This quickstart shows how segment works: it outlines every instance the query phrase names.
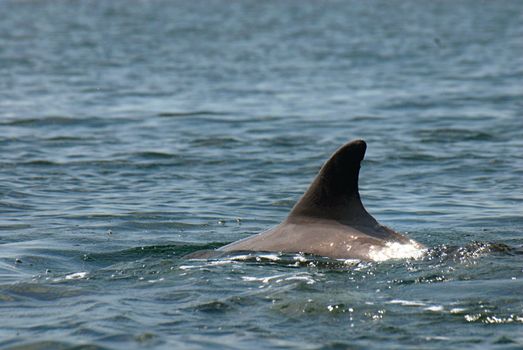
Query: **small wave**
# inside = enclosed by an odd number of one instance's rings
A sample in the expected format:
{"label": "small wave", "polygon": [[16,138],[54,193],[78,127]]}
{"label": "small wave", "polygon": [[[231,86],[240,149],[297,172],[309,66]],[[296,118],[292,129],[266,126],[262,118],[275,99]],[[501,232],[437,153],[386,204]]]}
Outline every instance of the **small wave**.
{"label": "small wave", "polygon": [[399,100],[395,100],[390,102],[386,102],[383,106],[384,109],[397,110],[405,111],[406,110],[424,110],[431,109],[439,107],[441,102],[436,100],[430,100],[424,99],[426,100],[417,99],[419,100],[407,99]]}
{"label": "small wave", "polygon": [[222,112],[216,111],[207,111],[203,110],[202,111],[198,111],[176,112],[162,112],[157,114],[158,117],[181,117],[200,116],[221,116],[229,114],[229,113]]}
{"label": "small wave", "polygon": [[519,250],[502,243],[497,243],[479,242],[475,241],[464,246],[452,246],[442,245],[429,249],[425,259],[430,261],[435,259],[446,260],[453,260],[464,261],[478,258],[486,254],[491,253],[507,254],[509,255],[518,254]]}
{"label": "small wave", "polygon": [[456,157],[446,154],[433,154],[414,152],[404,152],[394,157],[395,159],[408,161],[427,162],[431,163],[434,162],[442,162],[454,159]]}
{"label": "small wave", "polygon": [[87,349],[94,348],[92,349],[101,348],[95,344],[91,344],[82,342],[82,344],[78,346],[75,344],[64,342],[45,340],[44,341],[30,342],[23,342],[18,345],[11,347],[5,349],[14,350],[27,350],[50,349],[74,349],[83,348]]}
{"label": "small wave", "polygon": [[85,141],[89,141],[96,140],[93,138],[86,137],[66,136],[53,136],[55,137],[51,137],[43,138],[43,141],[52,142],[66,142]]}
{"label": "small wave", "polygon": [[279,274],[270,276],[262,277],[242,276],[242,280],[249,282],[260,282],[263,284],[267,284],[272,281],[276,283],[281,283],[287,281],[299,281],[304,282],[307,284],[313,284],[317,282],[311,275],[306,273],[290,275],[284,274]]}
{"label": "small wave", "polygon": [[187,259],[217,261],[224,261],[248,263],[263,264],[275,264],[290,267],[309,267],[343,269],[350,267],[359,266],[362,262],[358,259],[333,259],[305,253],[285,253],[246,251],[227,252],[214,250],[202,250],[189,253],[183,257]]}
{"label": "small wave", "polygon": [[[134,164],[126,161],[118,160],[101,160],[95,159],[91,160],[71,161],[53,161],[45,159],[33,159],[35,160],[21,161],[16,161],[15,165],[21,166],[56,167],[75,165],[92,166],[92,167],[101,166],[116,168],[120,168],[124,166],[130,166]],[[2,164],[8,164],[7,162]]]}
{"label": "small wave", "polygon": [[432,305],[424,308],[424,310],[434,312],[440,312],[444,311],[444,307],[441,305]]}
{"label": "small wave", "polygon": [[496,324],[519,323],[523,323],[523,316],[517,315],[512,315],[514,314],[504,316],[490,315],[485,314],[481,313],[475,314],[466,314],[464,317],[465,320],[470,323],[475,323]]}
{"label": "small wave", "polygon": [[239,143],[240,142],[237,138],[231,137],[208,137],[206,138],[201,138],[195,139],[191,141],[191,144],[196,147],[221,147]]}
{"label": "small wave", "polygon": [[54,125],[68,125],[73,124],[78,122],[78,119],[70,117],[62,116],[47,116],[49,117],[35,118],[24,118],[7,120],[0,123],[1,125],[18,126],[33,126]]}
{"label": "small wave", "polygon": [[13,202],[14,201],[8,201],[2,200],[4,201],[0,201],[0,207],[1,209],[6,211],[23,210],[29,210],[34,209],[34,206],[29,204]]}
{"label": "small wave", "polygon": [[193,265],[180,265],[178,268],[181,270],[186,270],[201,269],[210,267],[227,265],[235,263],[235,261],[229,260],[215,260],[211,261],[207,261],[203,264]]}
{"label": "small wave", "polygon": [[[12,231],[16,230],[27,229],[33,227],[29,224],[24,224],[20,223],[22,224],[0,224],[0,231]],[[2,204],[0,201],[0,206],[1,208]]]}
{"label": "small wave", "polygon": [[250,282],[258,282],[267,283],[275,279],[280,279],[284,277],[286,275],[280,274],[271,276],[264,277],[260,277],[244,276],[243,275],[242,280]]}
{"label": "small wave", "polygon": [[120,124],[125,121],[132,121],[132,119],[118,118],[83,117],[57,116],[44,116],[42,117],[36,117],[24,118],[10,119],[0,122],[0,125],[10,126],[31,127],[61,126],[83,126],[95,128],[102,126],[110,125],[116,123]]}
{"label": "small wave", "polygon": [[484,141],[493,140],[495,136],[487,132],[463,129],[441,128],[443,129],[434,129],[422,130],[418,132],[418,136],[420,137],[422,142],[432,142],[441,143],[463,141]]}
{"label": "small wave", "polygon": [[223,313],[230,311],[234,309],[234,305],[231,303],[227,301],[222,301],[214,300],[216,301],[212,301],[204,303],[199,304],[193,307],[196,311],[210,314]]}
{"label": "small wave", "polygon": [[398,304],[404,306],[425,306],[426,304],[422,302],[416,301],[412,301],[400,299],[394,299],[390,301],[387,303],[392,304]]}
{"label": "small wave", "polygon": [[225,244],[223,243],[211,243],[203,245],[180,243],[181,244],[158,245],[135,247],[117,251],[112,251],[101,253],[87,253],[83,255],[83,261],[94,263],[100,267],[129,262],[141,261],[144,259],[151,258],[155,259],[165,257],[165,258],[184,257],[200,251],[212,251],[216,248]]}
{"label": "small wave", "polygon": [[254,260],[259,262],[264,261],[280,261],[281,259],[278,253],[255,253],[253,254],[235,255],[225,258],[229,260],[242,261],[251,261],[254,257]]}
{"label": "small wave", "polygon": [[465,308],[455,307],[453,308],[452,308],[448,311],[452,314],[461,314],[465,312],[466,310]]}
{"label": "small wave", "polygon": [[81,279],[85,279],[88,275],[88,272],[77,272],[64,276],[65,280]]}
{"label": "small wave", "polygon": [[383,120],[384,118],[383,116],[371,115],[356,115],[351,118],[352,121],[374,121]]}
{"label": "small wave", "polygon": [[128,155],[141,158],[148,159],[164,159],[179,158],[179,155],[173,154],[173,153],[158,151],[144,151],[140,152],[123,154],[118,154],[114,156],[124,156],[122,155],[128,156]]}
{"label": "small wave", "polygon": [[33,300],[48,301],[59,300],[68,297],[74,297],[82,294],[82,292],[75,288],[68,288],[62,285],[58,286],[47,285],[40,283],[18,283],[10,285],[0,285],[0,300],[25,300],[29,299]]}

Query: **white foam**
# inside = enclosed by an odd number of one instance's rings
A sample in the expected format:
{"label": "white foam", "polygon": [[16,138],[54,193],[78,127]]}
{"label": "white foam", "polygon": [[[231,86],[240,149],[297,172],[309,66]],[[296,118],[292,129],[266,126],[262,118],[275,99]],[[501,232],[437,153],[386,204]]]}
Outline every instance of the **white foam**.
{"label": "white foam", "polygon": [[294,261],[301,262],[303,263],[309,261],[305,257],[301,255],[296,255],[298,256],[294,256],[293,259]]}
{"label": "white foam", "polygon": [[415,301],[403,300],[399,299],[395,299],[388,302],[391,304],[399,304],[405,306],[425,306],[426,304],[421,302]]}
{"label": "white foam", "polygon": [[65,276],[66,281],[67,280],[76,279],[81,279],[85,278],[88,274],[88,272],[79,272],[71,274]]}
{"label": "white foam", "polygon": [[481,314],[468,314],[464,316],[464,317],[467,322],[474,322],[480,319],[481,318]]}
{"label": "white foam", "polygon": [[152,280],[147,280],[148,283],[155,283],[164,281],[164,278],[163,277],[158,279]]}
{"label": "white foam", "polygon": [[286,275],[280,274],[278,275],[269,276],[263,277],[258,277],[244,276],[241,278],[245,281],[247,281],[251,282],[258,281],[263,283],[267,283],[275,279],[279,279],[285,276]]}
{"label": "white foam", "polygon": [[256,261],[260,261],[264,259],[272,261],[279,261],[280,259],[279,255],[275,253],[273,254],[259,254],[253,255],[249,254],[243,255],[236,255],[228,257],[223,258],[223,260],[234,261],[246,261],[250,260],[254,258]]}
{"label": "white foam", "polygon": [[431,305],[433,306],[429,306],[425,308],[425,310],[435,312],[440,312],[444,310],[443,306],[439,305]]}
{"label": "white foam", "polygon": [[374,261],[385,261],[391,259],[405,259],[409,258],[418,259],[422,257],[426,253],[426,249],[422,248],[419,244],[411,240],[408,244],[404,244],[397,242],[387,242],[384,247],[371,247],[369,251],[369,258]]}
{"label": "white foam", "polygon": [[464,308],[452,308],[450,311],[451,314],[458,314],[463,313],[467,310]]}
{"label": "white foam", "polygon": [[249,282],[261,282],[265,284],[275,280],[276,283],[280,283],[284,281],[304,281],[308,284],[313,284],[316,282],[310,275],[306,274],[302,274],[294,275],[286,277],[286,275],[282,274],[268,276],[264,277],[260,277],[244,276],[243,275],[242,280]]}
{"label": "white foam", "polygon": [[195,269],[207,268],[208,267],[225,265],[234,263],[234,261],[230,260],[217,260],[215,261],[205,261],[205,264],[201,265],[182,265],[178,267],[178,268],[182,270]]}
{"label": "white foam", "polygon": [[346,265],[356,265],[362,262],[358,259],[336,259],[336,260],[341,262]]}
{"label": "white foam", "polygon": [[284,279],[287,281],[297,280],[300,281],[304,281],[308,284],[314,284],[316,281],[311,277],[306,275],[303,275],[299,276],[292,276]]}
{"label": "white foam", "polygon": [[449,337],[441,336],[429,336],[424,338],[428,341],[435,340],[450,340],[450,338]]}
{"label": "white foam", "polygon": [[273,261],[278,261],[280,260],[280,256],[279,258],[278,254],[258,254],[257,257],[268,260]]}

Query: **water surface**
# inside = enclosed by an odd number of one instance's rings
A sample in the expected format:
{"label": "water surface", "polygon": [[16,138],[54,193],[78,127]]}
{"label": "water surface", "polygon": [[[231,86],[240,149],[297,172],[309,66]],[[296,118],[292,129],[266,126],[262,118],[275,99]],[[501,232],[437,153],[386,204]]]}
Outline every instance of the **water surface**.
{"label": "water surface", "polygon": [[[300,2],[146,1],[6,1],[0,4],[0,347],[17,349],[76,348],[132,349],[136,348],[245,349],[396,349],[485,348],[514,349],[523,347],[523,192],[520,185],[523,174],[523,3],[516,1],[477,2],[359,1]],[[368,150],[361,172],[361,193],[366,207],[381,222],[430,247],[425,258],[377,263],[338,262],[302,255],[255,255],[209,261],[187,260],[181,256],[200,249],[210,249],[259,232],[281,222],[326,158],[339,146],[355,137],[367,140]]]}

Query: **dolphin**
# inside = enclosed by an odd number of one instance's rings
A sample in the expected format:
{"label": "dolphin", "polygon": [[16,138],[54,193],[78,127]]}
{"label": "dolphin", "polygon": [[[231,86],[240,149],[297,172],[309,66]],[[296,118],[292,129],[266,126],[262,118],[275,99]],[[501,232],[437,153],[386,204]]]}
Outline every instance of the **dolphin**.
{"label": "dolphin", "polygon": [[217,249],[222,252],[251,251],[294,253],[306,253],[334,259],[356,259],[366,261],[380,261],[392,258],[419,258],[425,250],[423,245],[379,223],[365,208],[361,200],[358,187],[358,181],[361,162],[364,157],[367,145],[363,140],[355,140],[340,147],[325,163],[309,187],[292,209],[284,221],[275,227],[259,234],[226,245]]}

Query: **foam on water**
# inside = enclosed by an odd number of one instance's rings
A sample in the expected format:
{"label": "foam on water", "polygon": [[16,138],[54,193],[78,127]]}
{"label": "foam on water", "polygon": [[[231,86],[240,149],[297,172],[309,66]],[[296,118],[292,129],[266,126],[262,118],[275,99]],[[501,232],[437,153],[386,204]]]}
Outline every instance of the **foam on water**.
{"label": "foam on water", "polygon": [[395,299],[388,302],[391,304],[399,304],[405,306],[425,306],[426,304],[422,302],[416,301],[403,300],[399,299]]}
{"label": "foam on water", "polygon": [[423,248],[418,244],[411,240],[410,243],[404,244],[396,242],[387,242],[384,247],[372,247],[369,251],[369,256],[372,260],[377,262],[384,261],[391,259],[418,259],[423,257],[426,253],[427,249]]}
{"label": "foam on water", "polygon": [[79,279],[83,279],[87,277],[88,276],[88,272],[77,272],[65,276],[65,279],[68,280]]}

